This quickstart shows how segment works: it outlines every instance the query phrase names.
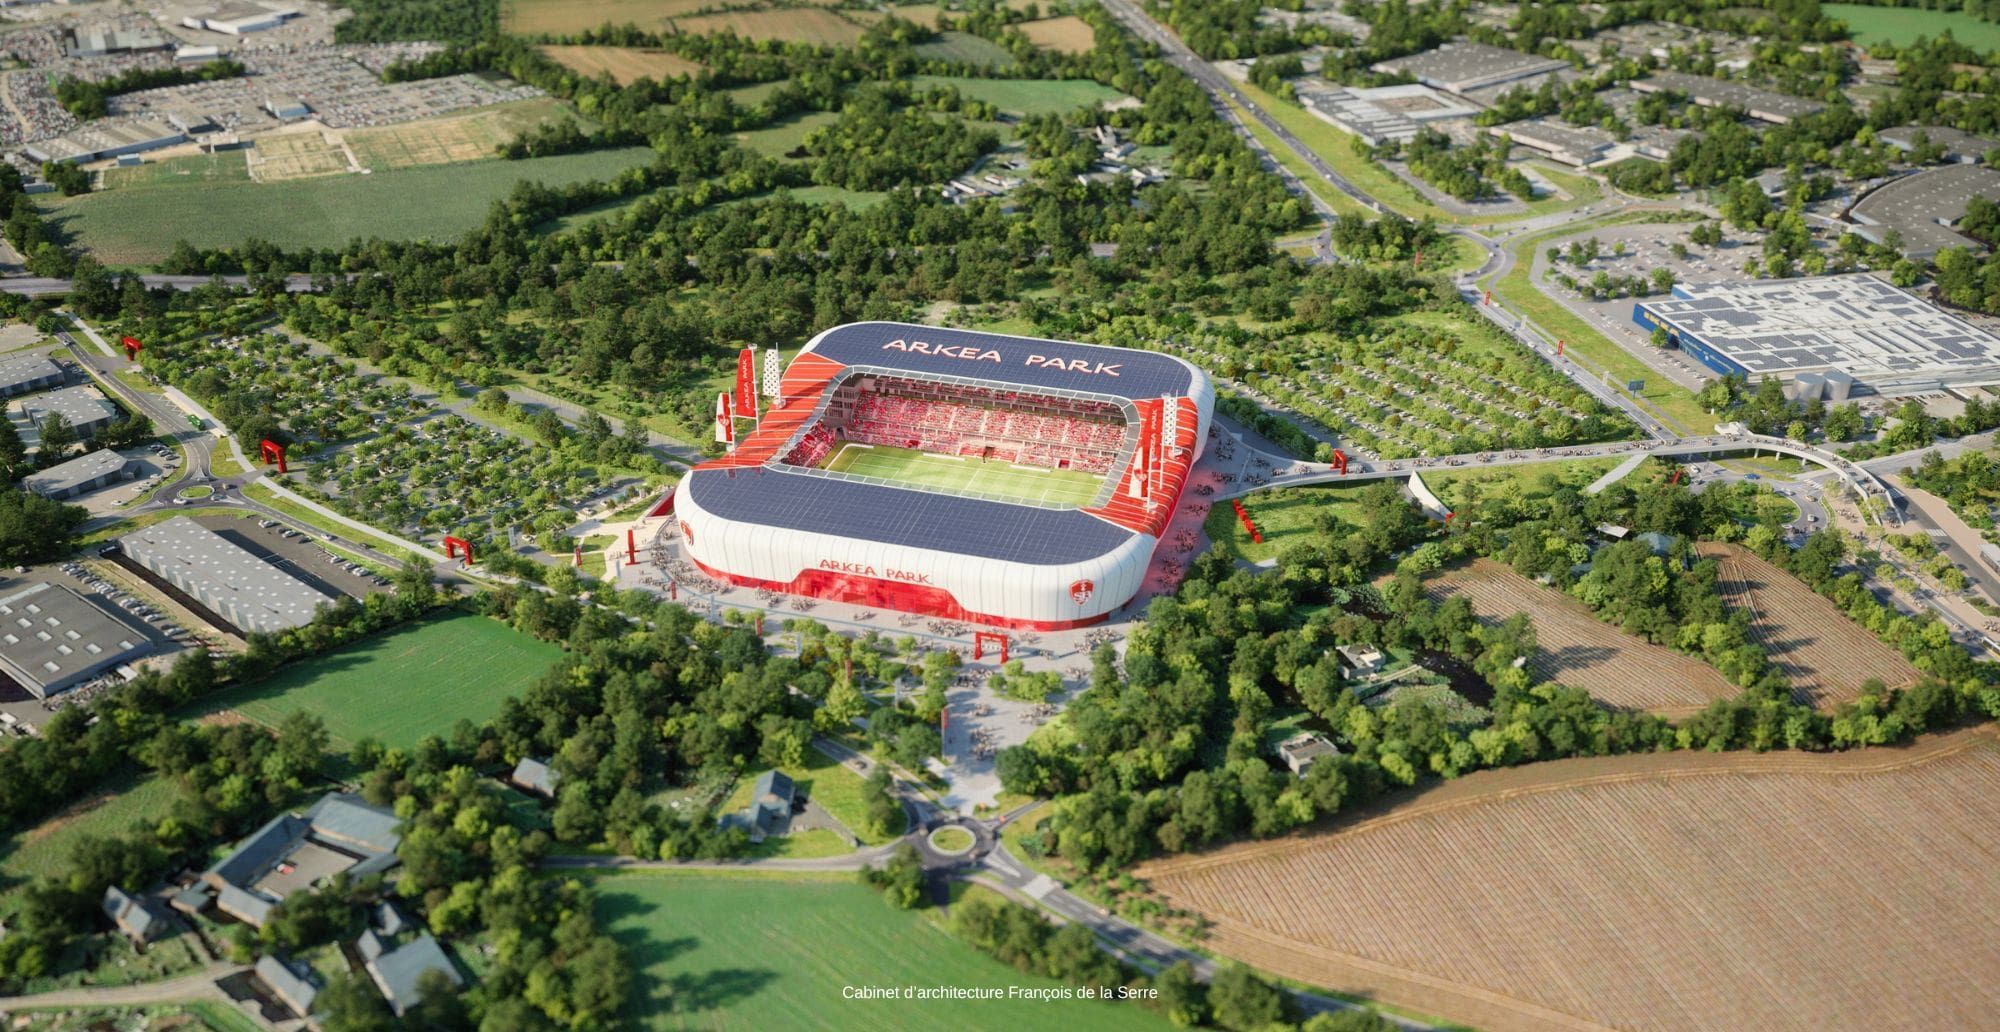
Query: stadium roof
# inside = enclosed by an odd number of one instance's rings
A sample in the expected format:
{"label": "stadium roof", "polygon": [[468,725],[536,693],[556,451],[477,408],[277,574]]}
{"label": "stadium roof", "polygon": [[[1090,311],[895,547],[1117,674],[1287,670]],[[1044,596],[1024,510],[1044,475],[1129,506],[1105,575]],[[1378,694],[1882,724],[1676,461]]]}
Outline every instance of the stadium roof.
{"label": "stadium roof", "polygon": [[1182,360],[1156,352],[892,322],[863,322],[834,327],[815,338],[804,350],[849,367],[873,367],[917,374],[974,378],[990,385],[1012,385],[1040,390],[1086,392],[1130,400],[1186,396],[1194,386],[1196,371]]}
{"label": "stadium roof", "polygon": [[823,532],[921,548],[934,548],[999,560],[1041,565],[1067,564],[1103,555],[1128,539],[1132,532],[1078,509],[1061,510],[956,496],[921,490],[831,479],[803,471],[758,466],[732,470],[698,469],[690,475],[689,487],[700,486],[696,498],[700,507],[721,516],[792,530]]}

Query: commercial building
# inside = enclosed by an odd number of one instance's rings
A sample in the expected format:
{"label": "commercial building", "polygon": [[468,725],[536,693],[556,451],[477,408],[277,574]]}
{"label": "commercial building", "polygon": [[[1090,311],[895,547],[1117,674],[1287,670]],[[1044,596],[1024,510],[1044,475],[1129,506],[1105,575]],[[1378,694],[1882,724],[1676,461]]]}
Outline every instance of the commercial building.
{"label": "commercial building", "polygon": [[2000,146],[2000,141],[1948,127],[1934,126],[1906,125],[1883,130],[1876,134],[1878,139],[1904,151],[1915,151],[1920,137],[1931,145],[1942,147],[1948,159],[1959,162],[1977,162],[1989,151]]}
{"label": "commercial building", "polygon": [[40,581],[0,598],[0,673],[31,694],[46,699],[151,652],[155,644],[146,634],[65,586]]}
{"label": "commercial building", "polygon": [[186,142],[186,134],[161,121],[150,119],[106,119],[87,124],[64,135],[27,144],[21,149],[34,160],[79,163],[158,149]]}
{"label": "commercial building", "polygon": [[0,359],[0,397],[9,397],[41,391],[60,386],[65,378],[62,368],[46,355],[37,353]]}
{"label": "commercial building", "polygon": [[1955,164],[1913,172],[1873,189],[1852,206],[1847,215],[1855,224],[1855,232],[1877,244],[1887,244],[1892,230],[1900,240],[1900,250],[1911,258],[1929,258],[1948,246],[1984,249],[1985,245],[1956,231],[1953,227],[1963,215],[1972,196],[2000,200],[2000,171],[1976,164]]}
{"label": "commercial building", "polygon": [[333,604],[332,598],[184,515],[121,537],[120,546],[130,559],[179,589],[244,633],[274,633],[310,623],[320,606]]}
{"label": "commercial building", "polygon": [[[771,408],[732,453],[689,470],[669,502],[682,552],[710,576],[735,584],[984,624],[1048,630],[1098,623],[1136,596],[1208,433],[1215,393],[1205,374],[1184,360],[1154,352],[879,321],[833,327],[811,340],[787,368]],[[882,475],[857,475],[833,460],[864,459],[876,448],[891,463]],[[919,467],[942,475],[903,475]]]}
{"label": "commercial building", "polygon": [[217,909],[258,928],[268,919],[272,907],[294,892],[310,891],[343,871],[354,877],[390,870],[398,861],[395,851],[401,842],[396,815],[368,804],[358,796],[338,792],[325,795],[303,814],[284,814],[270,821],[202,875],[202,880],[217,891]]}
{"label": "commercial building", "polygon": [[19,403],[22,414],[39,429],[51,415],[61,415],[81,439],[90,437],[122,418],[123,412],[105,397],[94,385],[85,384],[28,396]]}
{"label": "commercial building", "polygon": [[167,46],[167,39],[155,29],[125,26],[100,25],[75,29],[73,36],[72,55],[76,57],[96,57],[115,53],[161,49]]}
{"label": "commercial building", "polygon": [[192,28],[202,28],[223,34],[240,36],[277,27],[298,14],[297,10],[290,8],[274,8],[242,0],[228,0],[206,15],[183,18],[183,25]]}
{"label": "commercial building", "polygon": [[1324,82],[1303,80],[1295,84],[1299,100],[1310,112],[1376,147],[1390,140],[1403,142],[1414,138],[1424,122],[1475,117],[1480,107],[1427,86],[1414,84],[1374,88],[1346,88]]}
{"label": "commercial building", "polygon": [[1738,108],[1751,117],[1775,124],[1786,124],[1819,112],[1826,106],[1822,103],[1804,98],[1762,90],[1731,81],[1667,71],[1654,71],[1645,78],[1632,80],[1629,85],[1632,90],[1642,93],[1672,92],[1682,94],[1699,106]]}
{"label": "commercial building", "polygon": [[1784,379],[1819,373],[1821,390],[1844,390],[1851,381],[1884,394],[1910,393],[1952,386],[2000,383],[2000,338],[1870,274],[1851,274],[1810,278],[1675,286],[1671,297],[1637,302],[1633,320],[1644,329],[1665,328],[1672,343],[1717,372],[1743,374],[1754,382],[1768,376]]}
{"label": "commercial building", "polygon": [[289,121],[303,119],[311,115],[311,108],[305,101],[297,97],[283,96],[268,96],[264,103],[264,109],[273,117],[280,120]]}
{"label": "commercial building", "polygon": [[1619,143],[1600,129],[1572,127],[1550,119],[1538,118],[1489,127],[1485,131],[1489,136],[1510,138],[1514,143],[1540,152],[1557,162],[1576,167],[1587,167],[1615,156]]}
{"label": "commercial building", "polygon": [[100,449],[27,476],[22,485],[26,490],[50,499],[59,500],[81,495],[130,478],[136,469],[135,461],[109,449]]}
{"label": "commercial building", "polygon": [[1408,74],[1424,85],[1457,93],[1508,83],[1568,68],[1566,62],[1479,43],[1455,41],[1425,52],[1384,61],[1372,66],[1375,71]]}

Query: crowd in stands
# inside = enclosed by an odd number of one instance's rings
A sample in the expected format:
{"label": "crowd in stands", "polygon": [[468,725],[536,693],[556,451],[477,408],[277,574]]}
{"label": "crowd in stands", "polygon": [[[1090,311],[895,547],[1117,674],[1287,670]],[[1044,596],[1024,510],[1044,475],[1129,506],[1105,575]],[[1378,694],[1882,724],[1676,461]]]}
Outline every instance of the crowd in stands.
{"label": "crowd in stands", "polygon": [[[1047,398],[1031,402],[1017,398],[1002,404],[982,404],[970,399],[920,398],[876,389],[858,393],[841,432],[848,441],[994,460],[1041,468],[1108,473],[1127,432],[1122,419],[1094,418],[1052,411]],[[817,466],[835,444],[835,435],[820,423],[799,440],[785,460],[793,465]]]}

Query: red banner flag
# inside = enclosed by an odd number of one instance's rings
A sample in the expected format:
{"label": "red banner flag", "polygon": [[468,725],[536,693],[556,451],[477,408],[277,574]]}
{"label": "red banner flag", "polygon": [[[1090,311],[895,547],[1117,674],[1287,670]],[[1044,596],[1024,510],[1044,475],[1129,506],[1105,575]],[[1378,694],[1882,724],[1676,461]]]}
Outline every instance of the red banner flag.
{"label": "red banner flag", "polygon": [[737,414],[745,418],[755,419],[758,414],[758,395],[756,377],[755,348],[745,348],[740,351],[735,392],[735,405]]}
{"label": "red banner flag", "polygon": [[716,441],[727,444],[734,443],[733,416],[731,410],[731,400],[728,392],[719,392],[716,411]]}

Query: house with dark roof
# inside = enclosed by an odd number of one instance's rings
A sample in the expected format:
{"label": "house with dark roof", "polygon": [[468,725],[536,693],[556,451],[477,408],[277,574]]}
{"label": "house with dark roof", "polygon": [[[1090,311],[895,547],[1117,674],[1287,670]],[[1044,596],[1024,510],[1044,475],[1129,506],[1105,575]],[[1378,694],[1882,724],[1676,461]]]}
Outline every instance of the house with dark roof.
{"label": "house with dark roof", "polygon": [[114,885],[107,888],[102,901],[102,910],[117,930],[135,945],[143,945],[168,934],[170,922],[168,915],[149,898],[142,896],[135,897]]}
{"label": "house with dark roof", "polygon": [[524,791],[550,799],[555,798],[559,776],[547,763],[524,756],[510,775],[509,782]]}
{"label": "house with dark roof", "polygon": [[754,784],[750,803],[739,813],[727,815],[722,821],[723,827],[741,827],[748,831],[752,842],[760,842],[770,836],[788,834],[796,793],[794,782],[788,775],[776,770],[763,772]]}
{"label": "house with dark roof", "polygon": [[437,939],[428,933],[423,933],[401,946],[392,948],[386,940],[372,930],[364,933],[355,945],[368,973],[396,1016],[400,1017],[423,1000],[421,983],[431,971],[441,972],[454,988],[463,987],[464,980]]}
{"label": "house with dark roof", "polygon": [[309,1019],[320,988],[318,973],[307,964],[297,961],[284,961],[273,955],[268,954],[258,959],[253,969],[255,974],[279,1001],[298,1018]]}
{"label": "house with dark roof", "polygon": [[273,819],[202,875],[202,880],[216,890],[218,910],[259,928],[268,920],[271,908],[292,892],[309,890],[342,873],[359,877],[392,869],[398,862],[395,851],[400,842],[396,815],[348,793],[328,793],[303,814],[285,814]]}

